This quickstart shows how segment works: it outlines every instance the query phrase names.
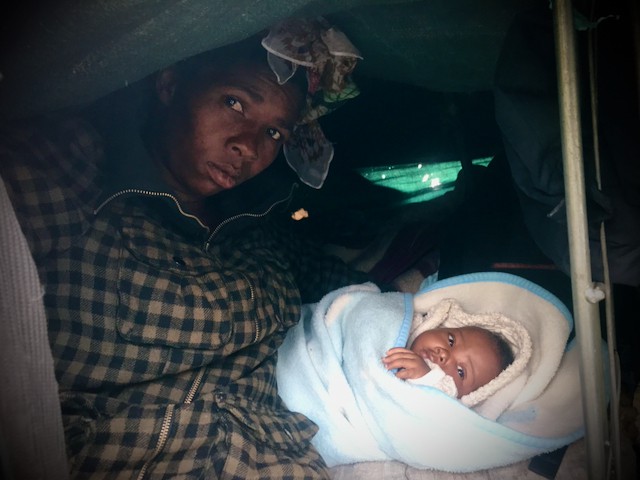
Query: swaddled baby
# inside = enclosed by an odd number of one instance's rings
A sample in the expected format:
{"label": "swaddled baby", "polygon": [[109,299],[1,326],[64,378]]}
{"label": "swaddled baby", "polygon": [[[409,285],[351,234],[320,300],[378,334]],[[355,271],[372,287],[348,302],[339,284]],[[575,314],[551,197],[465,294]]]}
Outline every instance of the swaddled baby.
{"label": "swaddled baby", "polygon": [[382,360],[387,370],[397,370],[395,376],[414,384],[435,387],[452,397],[459,398],[466,396],[491,382],[514,361],[514,355],[503,337],[491,330],[473,325],[466,325],[458,327],[444,326],[444,319],[453,316],[468,315],[454,302],[445,302],[426,314],[415,313],[406,348],[398,347],[390,349]]}

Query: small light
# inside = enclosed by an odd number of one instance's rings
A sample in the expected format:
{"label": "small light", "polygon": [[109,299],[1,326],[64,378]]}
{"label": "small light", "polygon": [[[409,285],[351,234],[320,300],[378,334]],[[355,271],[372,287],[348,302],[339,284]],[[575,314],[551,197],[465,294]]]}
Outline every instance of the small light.
{"label": "small light", "polygon": [[421,182],[426,183],[429,178],[429,174],[427,174],[429,173],[425,174],[422,178]]}
{"label": "small light", "polygon": [[439,178],[435,178],[431,180],[431,188],[435,188],[440,186],[441,184],[440,180]]}
{"label": "small light", "polygon": [[383,180],[386,179],[386,175],[384,174],[382,174],[381,177]]}
{"label": "small light", "polygon": [[417,165],[418,170],[419,169],[421,169],[423,165],[420,163]]}

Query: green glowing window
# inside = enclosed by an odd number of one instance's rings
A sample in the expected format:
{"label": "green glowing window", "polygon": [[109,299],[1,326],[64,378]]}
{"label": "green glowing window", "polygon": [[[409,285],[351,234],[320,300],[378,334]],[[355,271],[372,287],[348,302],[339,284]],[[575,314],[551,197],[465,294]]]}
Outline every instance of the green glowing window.
{"label": "green glowing window", "polygon": [[[436,198],[453,189],[455,180],[462,167],[460,161],[451,161],[438,163],[418,163],[358,168],[358,173],[373,184],[395,189],[406,194],[408,198],[404,203],[414,203],[427,201]],[[473,159],[472,164],[485,166],[489,164],[492,158]]]}

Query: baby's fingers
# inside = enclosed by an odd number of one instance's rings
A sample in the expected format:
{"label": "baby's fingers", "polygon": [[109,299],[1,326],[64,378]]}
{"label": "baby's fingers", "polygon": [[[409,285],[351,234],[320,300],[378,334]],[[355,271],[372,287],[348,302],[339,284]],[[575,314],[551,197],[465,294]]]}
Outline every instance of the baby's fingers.
{"label": "baby's fingers", "polygon": [[403,359],[407,359],[412,357],[412,352],[404,351],[397,351],[393,353],[387,353],[387,355],[386,356],[382,358],[383,363],[387,364],[388,363],[399,360]]}
{"label": "baby's fingers", "polygon": [[414,354],[411,350],[406,348],[400,347],[396,347],[389,349],[386,353],[387,356],[399,353],[403,353]]}
{"label": "baby's fingers", "polygon": [[404,368],[404,360],[402,359],[395,359],[389,360],[389,357],[386,358],[382,360],[384,365],[387,370],[399,369]]}
{"label": "baby's fingers", "polygon": [[417,374],[415,370],[412,368],[407,368],[399,370],[395,373],[396,377],[403,380],[418,378],[418,377],[422,375]]}
{"label": "baby's fingers", "polygon": [[383,357],[382,360],[385,365],[390,362],[395,360],[411,358],[415,355],[412,351],[404,348],[392,348],[386,352],[386,356]]}
{"label": "baby's fingers", "polygon": [[397,353],[388,356],[383,359],[383,363],[388,370],[406,368],[413,364],[415,357],[412,355],[405,353]]}

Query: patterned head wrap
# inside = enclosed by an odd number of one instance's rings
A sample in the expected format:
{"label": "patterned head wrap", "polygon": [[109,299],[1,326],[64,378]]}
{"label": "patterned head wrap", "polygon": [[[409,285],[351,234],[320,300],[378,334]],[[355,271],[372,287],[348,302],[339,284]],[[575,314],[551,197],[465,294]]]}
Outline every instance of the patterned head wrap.
{"label": "patterned head wrap", "polygon": [[305,67],[308,87],[305,107],[290,139],[284,146],[284,152],[287,162],[305,184],[318,189],[322,187],[334,154],[333,146],[325,137],[318,122],[318,118],[336,109],[347,100],[356,97],[360,92],[349,76],[361,57],[359,52],[348,39],[344,33],[329,25],[325,19],[320,17],[313,19],[287,19],[273,26],[266,37],[262,40],[262,46],[267,50],[268,62],[279,83],[284,85],[296,72],[298,67]]}

